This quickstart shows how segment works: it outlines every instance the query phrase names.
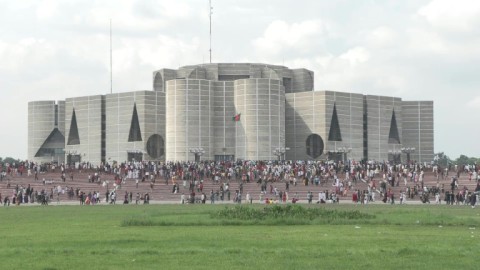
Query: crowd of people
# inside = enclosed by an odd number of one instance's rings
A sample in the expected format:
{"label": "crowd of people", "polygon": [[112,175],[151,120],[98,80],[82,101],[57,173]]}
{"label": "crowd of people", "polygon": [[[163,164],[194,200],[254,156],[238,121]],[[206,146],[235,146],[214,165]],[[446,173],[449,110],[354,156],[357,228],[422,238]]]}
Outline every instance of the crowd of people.
{"label": "crowd of people", "polygon": [[[34,191],[29,187],[25,188],[16,186],[11,197],[4,196],[5,203],[11,200],[17,203],[28,203],[46,197],[46,203],[66,193],[69,199],[79,198],[81,204],[95,204],[100,202],[100,191],[87,192],[67,186],[61,187],[74,179],[76,172],[88,172],[88,182],[102,184],[106,190],[105,197],[106,201],[113,204],[122,185],[127,181],[135,181],[137,189],[140,182],[149,184],[152,192],[156,183],[161,183],[172,186],[172,193],[179,194],[181,203],[211,202],[232,200],[238,204],[244,200],[250,202],[254,200],[252,194],[243,192],[244,185],[255,182],[259,189],[258,201],[268,203],[297,202],[302,199],[309,203],[313,203],[313,192],[309,190],[304,198],[300,198],[297,193],[291,197],[290,188],[299,185],[307,186],[312,190],[318,190],[318,203],[334,202],[351,197],[354,203],[367,203],[374,202],[376,196],[385,203],[395,203],[397,194],[399,204],[416,198],[425,203],[430,203],[430,197],[434,197],[437,204],[443,201],[449,204],[469,203],[476,201],[480,186],[477,184],[473,191],[458,186],[458,180],[461,174],[466,174],[469,180],[478,183],[480,166],[476,165],[468,165],[445,168],[435,165],[417,163],[399,164],[391,164],[387,162],[363,162],[287,161],[234,161],[164,162],[143,161],[106,164],[95,166],[87,162],[73,165],[39,164],[27,161],[16,164],[9,164],[0,168],[2,181],[7,178],[7,187],[11,188],[8,176],[21,176],[25,173],[37,182],[44,172],[54,172],[60,174],[58,179],[41,179],[43,185],[59,185],[55,188]],[[437,185],[428,187],[423,184],[426,172],[435,174]],[[136,202],[148,203],[150,197],[149,193],[137,194]],[[208,192],[204,191],[205,180],[211,182],[215,188]],[[133,203],[133,193],[126,192],[124,203]],[[230,191],[230,185],[234,181],[238,187],[234,191]],[[357,188],[362,181],[367,189],[361,190]],[[108,184],[110,178],[114,179],[112,190]]]}

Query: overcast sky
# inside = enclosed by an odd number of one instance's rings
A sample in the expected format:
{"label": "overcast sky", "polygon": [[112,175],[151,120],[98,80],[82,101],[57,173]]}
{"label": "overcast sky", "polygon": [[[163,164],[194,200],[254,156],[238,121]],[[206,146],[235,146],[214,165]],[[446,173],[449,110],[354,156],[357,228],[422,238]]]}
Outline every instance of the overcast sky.
{"label": "overcast sky", "polygon": [[[463,154],[480,158],[480,1],[474,0],[309,0],[213,0],[213,62],[256,62],[285,65],[291,68],[307,68],[315,72],[315,89],[401,97],[405,100],[433,100],[435,119],[435,152],[443,151],[453,159]],[[113,92],[152,90],[152,71],[163,68],[171,68],[208,61],[209,37],[208,0],[132,0],[128,1],[40,0],[0,0],[0,108],[1,118],[0,157],[27,158],[27,105],[30,100],[63,100],[68,97],[108,93],[110,89],[109,20],[113,21]]]}

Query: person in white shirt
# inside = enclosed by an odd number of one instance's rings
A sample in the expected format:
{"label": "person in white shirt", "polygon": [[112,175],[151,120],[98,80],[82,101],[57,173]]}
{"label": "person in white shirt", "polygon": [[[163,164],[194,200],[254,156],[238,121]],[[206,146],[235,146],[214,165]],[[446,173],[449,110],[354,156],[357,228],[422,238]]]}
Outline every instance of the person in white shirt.
{"label": "person in white shirt", "polygon": [[249,193],[247,192],[246,196],[246,200],[248,203],[252,204],[252,199]]}
{"label": "person in white shirt", "polygon": [[182,193],[181,198],[181,204],[184,204],[185,202],[185,197],[184,193]]}

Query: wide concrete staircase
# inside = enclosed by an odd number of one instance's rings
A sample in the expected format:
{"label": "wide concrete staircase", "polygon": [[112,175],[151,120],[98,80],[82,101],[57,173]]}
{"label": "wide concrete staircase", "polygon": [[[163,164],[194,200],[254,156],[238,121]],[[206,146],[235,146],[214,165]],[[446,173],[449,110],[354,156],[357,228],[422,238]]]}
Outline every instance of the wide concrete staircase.
{"label": "wide concrete staircase", "polygon": [[[86,194],[96,191],[100,193],[102,203],[105,203],[105,195],[107,188],[111,191],[114,187],[115,180],[113,174],[101,173],[99,182],[95,183],[88,183],[88,174],[94,175],[94,171],[73,171],[73,182],[69,177],[69,172],[65,182],[61,181],[60,172],[57,168],[57,170],[39,174],[39,180],[35,181],[33,175],[29,176],[25,174],[21,175],[9,175],[0,182],[0,192],[3,199],[6,195],[11,197],[16,186],[23,187],[31,186],[36,191],[40,191],[43,189],[50,193],[54,189],[60,185],[62,189],[73,187],[74,190],[78,189]],[[122,203],[125,192],[132,192],[134,201],[137,193],[143,194],[149,193],[151,201],[170,203],[180,203],[180,197],[183,192],[188,199],[189,190],[188,185],[184,188],[182,180],[175,181],[179,186],[179,192],[175,194],[172,192],[173,184],[171,179],[167,183],[162,179],[156,179],[152,190],[150,180],[143,182],[139,181],[138,189],[134,179],[128,179],[117,188],[117,203]],[[335,190],[330,181],[321,185],[305,185],[299,181],[297,185],[290,184],[288,193],[289,201],[294,197],[298,198],[304,204],[307,200],[307,194],[310,190],[313,194],[313,201],[316,202],[320,191],[328,191],[330,193]],[[259,184],[254,182],[243,183],[242,201],[244,202],[246,194],[249,193],[255,202],[259,202],[261,188]],[[223,182],[215,183],[209,179],[204,179],[203,191],[206,195],[208,204],[210,201],[210,191],[218,191]],[[286,186],[284,182],[275,182],[267,184],[267,194],[261,195],[263,201],[267,198],[275,198],[274,194],[270,193],[271,188],[276,188],[280,191],[285,192]],[[477,183],[473,180],[469,181],[469,175],[464,173],[460,175],[458,188],[466,187],[472,192],[475,188]],[[352,197],[352,191],[356,189],[361,190],[367,190],[367,183],[363,181],[358,181],[353,185],[352,190],[348,191],[346,196],[339,196],[340,201],[351,201]],[[437,179],[432,172],[425,172],[424,185],[428,187],[437,186]],[[445,191],[450,189],[451,178],[455,173],[451,171],[445,179],[440,178],[438,181],[440,187],[443,183]],[[235,190],[239,190],[240,180],[229,180],[229,189],[231,193],[230,202],[233,200]],[[393,190],[397,199],[400,192],[405,190],[405,186],[402,179],[398,187],[386,186]],[[60,202],[71,201],[69,202],[79,201],[75,195],[71,200],[66,193],[59,196]],[[379,182],[381,179],[377,176],[376,181],[377,190],[380,186]],[[408,181],[407,186],[413,187],[416,184]],[[200,194],[195,187],[196,198],[200,197]],[[224,202],[228,202],[227,198],[227,194],[225,194]],[[104,181],[109,181],[108,186],[103,184]],[[421,201],[418,196],[412,200]],[[375,200],[380,201],[380,196],[378,195]],[[343,180],[343,174],[338,177]],[[57,199],[55,194],[53,201]],[[430,200],[434,200],[431,196]]]}

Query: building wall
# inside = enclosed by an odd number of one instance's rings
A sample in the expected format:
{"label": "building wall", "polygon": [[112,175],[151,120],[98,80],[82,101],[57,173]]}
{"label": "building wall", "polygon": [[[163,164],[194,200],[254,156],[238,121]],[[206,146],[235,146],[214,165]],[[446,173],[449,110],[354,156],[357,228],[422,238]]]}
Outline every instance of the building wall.
{"label": "building wall", "polygon": [[[64,153],[57,153],[53,156],[45,157],[35,157],[38,151],[45,141],[55,128],[58,128],[61,133],[65,136],[65,101],[34,101],[28,103],[28,147],[28,159],[38,163],[56,161],[63,162],[64,157]],[[57,117],[55,115],[55,105],[58,105]],[[54,120],[57,118],[57,122]]]}
{"label": "building wall", "polygon": [[189,151],[194,148],[202,148],[205,152],[201,159],[205,159],[210,160],[214,158],[213,152],[214,146],[214,132],[213,128],[214,114],[213,105],[214,107],[214,90],[215,86],[213,81],[192,79],[179,79],[167,81],[166,102],[166,141],[168,145],[166,155],[167,160],[195,160],[195,155]]}
{"label": "building wall", "polygon": [[[128,160],[128,153],[137,153],[142,154],[142,160],[165,160],[165,155],[153,159],[149,154],[146,147],[148,140],[152,135],[157,134],[161,136],[165,143],[165,93],[160,91],[136,91],[111,94],[106,95],[106,157],[107,161],[113,161],[123,162]],[[132,121],[134,107],[136,107],[139,126],[140,128],[141,140],[129,141],[129,137]]]}
{"label": "building wall", "polygon": [[253,68],[251,64],[237,63],[220,63],[222,64],[217,64],[218,66],[218,79],[216,80],[223,80],[221,76],[230,76],[234,75],[241,76],[239,75],[248,76],[251,78],[257,77],[255,68]]}
{"label": "building wall", "polygon": [[[68,98],[66,99],[65,128],[65,137],[66,143],[65,148],[67,157],[69,154],[76,155],[80,155],[82,162],[87,161],[95,165],[99,165],[102,160],[101,144],[102,138],[102,104],[104,101],[104,95],[95,95],[91,96]],[[73,110],[75,110],[78,132],[80,143],[78,144],[68,145],[68,139],[70,135],[70,129],[72,122],[72,118]]]}
{"label": "building wall", "polygon": [[[363,95],[359,94],[331,91],[325,91],[325,114],[325,127],[326,151],[338,152],[340,148],[352,149],[350,153],[346,153],[345,159],[353,159],[358,161],[363,159]],[[336,107],[338,122],[342,137],[342,141],[328,141],[329,134],[333,113],[334,106]]]}
{"label": "building wall", "polygon": [[[36,153],[55,128],[68,140],[73,109],[76,113],[80,144],[61,146],[55,144],[56,149],[64,149],[69,153],[80,153],[83,161],[99,164],[103,159],[110,162],[114,160],[121,162],[128,160],[129,153],[140,153],[145,160],[195,160],[191,148],[203,148],[205,152],[201,159],[232,156],[236,159],[278,159],[272,152],[277,148],[289,147],[285,158],[296,160],[313,158],[307,154],[307,137],[317,133],[323,142],[322,153],[317,159],[327,159],[327,152],[337,152],[341,148],[351,148],[347,159],[389,160],[389,152],[399,152],[402,147],[415,147],[416,151],[410,158],[422,161],[432,161],[434,150],[433,101],[403,101],[399,98],[327,91],[314,91],[313,71],[305,69],[290,69],[284,66],[255,63],[220,63],[185,66],[178,69],[164,69],[153,72],[153,91],[140,91],[83,97],[70,98],[55,105],[55,101],[38,101],[29,103],[29,118],[28,151],[29,159],[39,161],[52,161],[58,157],[34,158]],[[163,139],[164,155],[154,157],[149,155],[148,139],[159,138]],[[341,141],[328,141],[334,105],[337,113]],[[129,141],[134,105],[137,111],[140,138]],[[395,111],[399,142],[392,142],[389,138],[393,111]],[[240,122],[233,122],[232,117],[241,113]],[[55,107],[57,107],[57,122],[55,125]],[[401,155],[404,162],[407,156]]]}
{"label": "building wall", "polygon": [[165,69],[158,70],[153,73],[153,87],[154,91],[164,91],[167,80],[182,79],[204,79],[214,81],[232,81],[240,79],[252,79],[256,78],[277,79],[281,81],[285,88],[286,93],[310,91],[314,89],[314,72],[306,69],[290,69],[284,66],[258,63],[215,63],[211,64],[190,65],[181,67],[177,70]]}
{"label": "building wall", "polygon": [[[368,116],[367,120],[368,126],[367,132],[368,132],[368,160],[386,161],[389,159],[388,155],[389,151],[400,151],[402,144],[402,102],[401,98],[380,96],[367,95],[365,96]],[[393,143],[389,143],[389,136],[393,109],[395,111],[397,126],[400,138],[400,144]]]}
{"label": "building wall", "polygon": [[278,158],[273,155],[273,149],[285,146],[285,91],[281,81],[270,79],[245,79],[235,81],[235,107],[237,111],[241,113],[241,120],[236,123],[235,131],[236,145],[236,159],[270,160]]}
{"label": "building wall", "polygon": [[57,120],[57,127],[61,133],[65,136],[66,135],[65,128],[65,121],[66,105],[65,101],[57,101],[56,103],[58,107],[58,110],[57,115],[58,113]]}
{"label": "building wall", "polygon": [[[324,159],[328,158],[327,151],[336,151],[341,147],[352,148],[352,151],[346,155],[347,159],[361,160],[363,157],[363,95],[359,94],[347,93],[328,91],[312,91],[286,94],[286,135],[287,145],[290,149],[287,153],[287,159],[299,160],[300,159],[312,159],[312,157],[307,155],[306,145],[308,136],[315,134],[319,135],[323,141],[323,154],[316,159]],[[328,141],[330,128],[334,105],[336,106],[338,121],[342,137],[342,141]]]}
{"label": "building wall", "polygon": [[153,72],[153,91],[164,92],[166,88],[166,83],[168,80],[172,80],[177,78],[177,73],[175,70],[169,69],[163,69]]}
{"label": "building wall", "polygon": [[292,72],[293,77],[292,80],[293,80],[291,92],[296,92],[313,91],[314,89],[314,72],[306,69],[293,69]]}
{"label": "building wall", "polygon": [[222,155],[235,156],[235,129],[236,123],[232,119],[237,113],[234,102],[234,81],[216,81],[214,84],[214,94],[213,98],[214,104],[213,110],[214,110],[213,122],[214,138],[214,150],[213,148],[214,155]]}
{"label": "building wall", "polygon": [[434,154],[434,116],[433,101],[402,101],[402,108],[403,140],[403,147],[415,147],[415,152],[411,154],[410,159],[421,162],[429,162],[433,160]]}
{"label": "building wall", "polygon": [[140,141],[128,142],[134,106],[136,106],[138,118],[141,128],[144,120],[141,116],[140,105],[141,103],[140,92],[125,92],[123,93],[106,94],[106,159],[109,161],[123,162],[128,160],[128,151],[134,151],[143,152],[144,141]]}
{"label": "building wall", "polygon": [[[165,127],[166,123],[165,100],[165,93],[163,92],[141,91],[143,92],[139,95],[144,97],[143,103],[137,104],[137,109],[139,109],[139,115],[143,115],[144,122],[144,126],[142,128],[142,133],[144,144],[144,159],[149,160],[165,160],[166,140],[166,132]],[[148,149],[145,147],[149,140],[155,134],[160,135],[164,143],[163,148],[164,155],[155,158],[149,155]]]}
{"label": "building wall", "polygon": [[[298,160],[313,159],[313,157],[307,155],[306,146],[307,137],[313,134],[318,134],[324,142],[323,147],[325,147],[326,139],[325,132],[325,113],[324,109],[325,103],[325,96],[324,92],[312,92],[286,93],[285,112],[285,127],[286,147],[290,148],[290,150],[286,152],[286,159],[291,160]],[[316,158],[318,159],[325,158],[324,154]]]}

